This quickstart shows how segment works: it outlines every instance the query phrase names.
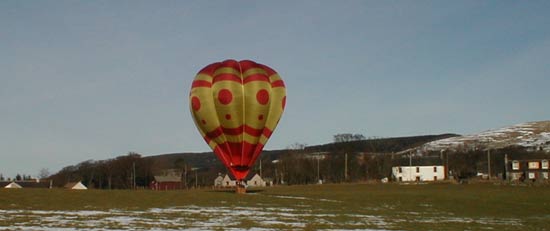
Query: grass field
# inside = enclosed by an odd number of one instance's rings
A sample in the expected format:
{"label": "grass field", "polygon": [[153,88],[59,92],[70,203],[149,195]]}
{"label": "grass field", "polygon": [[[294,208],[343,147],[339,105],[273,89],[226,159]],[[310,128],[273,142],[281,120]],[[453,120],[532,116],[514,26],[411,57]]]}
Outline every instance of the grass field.
{"label": "grass field", "polygon": [[102,191],[98,190],[78,191],[35,189],[0,189],[0,230],[108,230],[240,230],[244,229],[259,230],[349,230],[353,229],[370,230],[550,230],[550,186],[501,186],[489,184],[472,184],[466,185],[444,184],[410,185],[384,184],[345,184],[337,185],[285,186],[259,189],[245,195],[237,195],[232,192],[209,190],[169,191],[128,191],[124,190]]}

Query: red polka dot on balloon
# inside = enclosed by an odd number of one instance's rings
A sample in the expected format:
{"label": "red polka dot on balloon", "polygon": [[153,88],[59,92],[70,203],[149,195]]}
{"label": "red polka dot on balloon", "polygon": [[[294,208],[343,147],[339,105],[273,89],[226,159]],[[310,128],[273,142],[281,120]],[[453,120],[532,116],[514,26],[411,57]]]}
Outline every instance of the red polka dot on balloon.
{"label": "red polka dot on balloon", "polygon": [[282,102],[282,108],[284,109],[286,105],[286,96],[284,96]]}
{"label": "red polka dot on balloon", "polygon": [[225,116],[226,120],[231,120],[231,115],[230,114],[226,114]]}
{"label": "red polka dot on balloon", "polygon": [[264,116],[263,115],[259,115],[258,118],[258,120],[263,120],[264,118]]}
{"label": "red polka dot on balloon", "polygon": [[201,121],[203,125],[206,125],[206,122],[203,118]]}
{"label": "red polka dot on balloon", "polygon": [[231,91],[230,91],[226,89],[223,89],[219,91],[218,95],[218,99],[220,103],[226,105],[230,103],[231,103],[232,99],[233,99],[233,95],[232,95]]}
{"label": "red polka dot on balloon", "polygon": [[257,102],[263,105],[266,105],[268,103],[269,99],[269,92],[267,90],[264,89],[260,90],[259,90],[256,95]]}
{"label": "red polka dot on balloon", "polygon": [[194,111],[198,111],[200,109],[201,105],[199,98],[197,96],[193,96],[195,97],[192,97],[191,104]]}

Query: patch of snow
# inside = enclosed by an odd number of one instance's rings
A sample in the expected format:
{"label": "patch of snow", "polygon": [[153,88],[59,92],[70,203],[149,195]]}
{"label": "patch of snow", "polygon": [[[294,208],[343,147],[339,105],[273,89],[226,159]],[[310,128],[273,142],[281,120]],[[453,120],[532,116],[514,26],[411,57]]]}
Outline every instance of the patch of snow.
{"label": "patch of snow", "polygon": [[271,196],[276,198],[291,199],[304,200],[308,200],[308,198],[304,197],[289,196],[275,195],[276,196]]}
{"label": "patch of snow", "polygon": [[[338,227],[345,227],[349,230],[380,230],[394,229],[396,224],[410,222],[409,218],[421,223],[471,223],[492,226],[508,225],[513,226],[522,226],[521,219],[478,218],[457,217],[452,214],[443,214],[436,211],[426,213],[394,211],[407,219],[398,219],[369,214],[369,211],[380,210],[395,210],[396,205],[382,204],[376,208],[365,208],[364,212],[354,213],[349,213],[344,210],[336,211],[326,211],[308,208],[294,207],[273,207],[215,206],[207,207],[189,206],[162,208],[153,208],[145,210],[119,210],[97,211],[90,210],[72,211],[22,210],[0,210],[0,218],[7,223],[18,221],[15,225],[5,226],[0,226],[0,230],[28,230],[32,231],[41,230],[59,230],[63,231],[76,230],[94,231],[99,230],[210,230],[220,229],[227,230],[243,230],[236,227],[244,220],[252,221],[257,225],[249,230],[276,230],[269,226],[280,226],[289,229],[302,229],[306,227],[308,221],[315,221],[320,224],[335,228],[326,230],[343,230]],[[433,207],[429,204],[419,204],[424,207]],[[372,227],[381,229],[365,229],[365,227]]]}
{"label": "patch of snow", "polygon": [[433,141],[425,144],[420,147],[421,150],[429,151],[452,150],[473,150],[501,148],[512,146],[521,146],[526,148],[548,150],[550,151],[550,121],[542,121],[540,122],[535,122],[525,123],[499,129],[486,131],[476,134],[454,137]]}

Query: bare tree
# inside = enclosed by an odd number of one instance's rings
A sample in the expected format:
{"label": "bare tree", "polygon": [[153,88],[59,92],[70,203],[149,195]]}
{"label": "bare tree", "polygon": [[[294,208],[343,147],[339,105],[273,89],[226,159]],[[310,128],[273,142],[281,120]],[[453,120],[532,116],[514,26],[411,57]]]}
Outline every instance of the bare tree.
{"label": "bare tree", "polygon": [[341,133],[343,134],[337,134],[333,136],[334,138],[334,142],[337,143],[347,142],[356,141],[365,140],[365,136],[361,134]]}
{"label": "bare tree", "polygon": [[45,168],[41,168],[39,171],[38,176],[37,175],[38,179],[44,179],[49,177],[50,175],[49,169]]}
{"label": "bare tree", "polygon": [[304,143],[300,143],[296,142],[297,143],[294,143],[287,147],[287,149],[292,150],[304,150],[307,146],[308,145]]}

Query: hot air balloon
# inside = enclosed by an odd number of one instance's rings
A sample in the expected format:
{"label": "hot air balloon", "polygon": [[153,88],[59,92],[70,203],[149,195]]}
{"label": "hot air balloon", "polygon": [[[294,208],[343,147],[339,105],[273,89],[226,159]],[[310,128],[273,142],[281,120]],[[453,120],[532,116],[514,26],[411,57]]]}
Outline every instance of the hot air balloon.
{"label": "hot air balloon", "polygon": [[233,60],[227,60],[208,65],[198,72],[192,84],[189,98],[191,112],[199,132],[218,158],[237,180],[237,192],[245,192],[243,181],[263,149],[278,123],[284,110],[286,102],[286,89],[283,81],[277,73],[268,66],[248,60],[237,61]]}

